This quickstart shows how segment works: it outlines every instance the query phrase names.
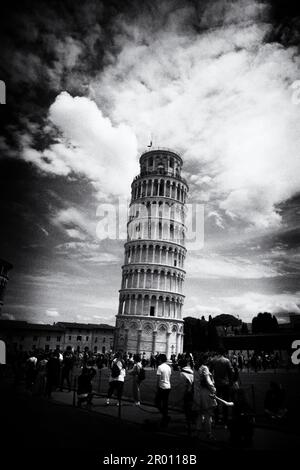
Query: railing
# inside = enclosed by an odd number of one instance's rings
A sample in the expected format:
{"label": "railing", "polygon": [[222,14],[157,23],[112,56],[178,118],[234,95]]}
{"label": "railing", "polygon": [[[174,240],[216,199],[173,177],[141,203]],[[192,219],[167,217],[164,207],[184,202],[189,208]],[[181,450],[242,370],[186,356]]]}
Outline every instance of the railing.
{"label": "railing", "polygon": [[167,147],[150,146],[152,147],[148,147],[142,152],[141,157],[145,154],[146,154],[153,151],[166,151],[171,153],[177,156],[182,160],[182,158],[180,154],[177,150],[171,149]]}
{"label": "railing", "polygon": [[160,177],[168,176],[179,180],[188,186],[186,179],[185,180],[182,176],[174,174],[175,173],[170,171],[164,170],[160,172],[156,171],[158,170],[153,171],[150,170],[142,172],[133,179],[133,183],[134,182],[139,179],[145,177],[152,177],[154,176],[159,178]]}

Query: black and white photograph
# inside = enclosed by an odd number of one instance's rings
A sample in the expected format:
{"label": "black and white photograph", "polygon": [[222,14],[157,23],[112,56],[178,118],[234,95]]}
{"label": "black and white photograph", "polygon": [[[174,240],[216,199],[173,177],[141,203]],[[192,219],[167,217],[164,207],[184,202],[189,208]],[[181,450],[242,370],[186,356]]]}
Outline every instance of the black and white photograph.
{"label": "black and white photograph", "polygon": [[300,2],[279,0],[5,0],[1,3],[0,30],[0,395],[1,456],[38,468],[52,461],[56,467],[105,468],[116,465],[129,468],[163,465],[198,467],[225,454],[230,466],[267,452],[274,457],[296,455],[300,440]]}

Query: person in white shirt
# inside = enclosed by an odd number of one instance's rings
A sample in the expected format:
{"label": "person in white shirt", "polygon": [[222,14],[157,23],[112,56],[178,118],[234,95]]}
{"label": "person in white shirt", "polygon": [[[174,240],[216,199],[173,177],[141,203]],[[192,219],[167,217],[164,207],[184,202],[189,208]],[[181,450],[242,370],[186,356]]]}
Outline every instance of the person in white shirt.
{"label": "person in white shirt", "polygon": [[117,398],[118,400],[117,404],[119,405],[120,401],[121,401],[124,383],[126,373],[125,368],[125,364],[122,358],[122,352],[117,352],[111,364],[111,372],[109,380],[109,387],[106,404],[109,405],[110,399],[116,389]]}
{"label": "person in white shirt", "polygon": [[170,420],[168,413],[168,403],[169,395],[171,388],[170,377],[171,379],[171,369],[167,362],[167,358],[165,354],[160,354],[159,359],[159,364],[157,371],[157,383],[156,404],[158,408],[162,414],[161,426],[166,427]]}

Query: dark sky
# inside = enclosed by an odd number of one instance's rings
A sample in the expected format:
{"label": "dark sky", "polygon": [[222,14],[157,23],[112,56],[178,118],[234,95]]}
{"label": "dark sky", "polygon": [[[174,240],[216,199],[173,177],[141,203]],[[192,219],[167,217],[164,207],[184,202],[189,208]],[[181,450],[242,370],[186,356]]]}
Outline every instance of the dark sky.
{"label": "dark sky", "polygon": [[299,286],[300,92],[299,48],[300,36],[300,9],[296,2],[222,1],[128,1],[7,2],[0,20],[1,42],[1,78],[7,86],[6,105],[1,105],[0,168],[1,198],[0,256],[14,264],[2,314],[5,318],[25,319],[43,322],[66,320],[114,323],[120,287],[124,237],[111,232],[109,239],[98,231],[102,213],[109,206],[115,218],[120,204],[120,226],[124,231],[131,179],[138,173],[138,158],[151,139],[156,146],[170,147],[180,152],[184,161],[184,171],[190,187],[189,209],[197,204],[204,208],[204,246],[190,242],[187,264],[185,315],[233,313],[248,321],[259,311],[269,310],[284,320],[288,312],[300,313]]}

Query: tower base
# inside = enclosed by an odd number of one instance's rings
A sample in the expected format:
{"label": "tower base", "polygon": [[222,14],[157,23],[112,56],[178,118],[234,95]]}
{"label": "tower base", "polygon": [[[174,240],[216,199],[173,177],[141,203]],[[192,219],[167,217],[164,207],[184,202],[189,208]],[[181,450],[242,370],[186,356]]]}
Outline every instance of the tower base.
{"label": "tower base", "polygon": [[168,359],[173,354],[177,355],[183,352],[183,320],[168,318],[121,314],[116,316],[115,344],[114,347],[115,351],[120,351],[130,353],[138,353],[144,355],[148,358],[151,354],[162,353],[166,354]]}

